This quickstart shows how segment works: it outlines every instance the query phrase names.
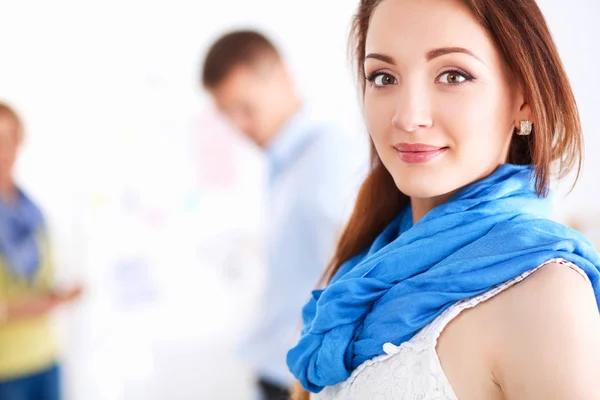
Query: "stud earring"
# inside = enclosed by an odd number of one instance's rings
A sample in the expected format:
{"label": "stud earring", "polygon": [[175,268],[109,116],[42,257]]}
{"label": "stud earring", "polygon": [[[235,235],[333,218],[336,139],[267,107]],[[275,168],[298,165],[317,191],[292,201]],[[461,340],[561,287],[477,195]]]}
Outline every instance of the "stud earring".
{"label": "stud earring", "polygon": [[532,122],[528,120],[523,120],[525,121],[520,121],[520,126],[517,130],[517,135],[524,136],[530,135],[532,131],[533,124]]}

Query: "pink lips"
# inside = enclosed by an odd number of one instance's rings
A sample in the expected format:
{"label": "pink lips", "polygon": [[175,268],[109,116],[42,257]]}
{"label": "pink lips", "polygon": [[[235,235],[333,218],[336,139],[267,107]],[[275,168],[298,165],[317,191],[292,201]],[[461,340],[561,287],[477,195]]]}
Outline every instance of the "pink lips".
{"label": "pink lips", "polygon": [[446,147],[434,146],[423,144],[416,144],[400,143],[394,146],[401,160],[409,164],[421,164],[430,161],[445,152],[448,148]]}

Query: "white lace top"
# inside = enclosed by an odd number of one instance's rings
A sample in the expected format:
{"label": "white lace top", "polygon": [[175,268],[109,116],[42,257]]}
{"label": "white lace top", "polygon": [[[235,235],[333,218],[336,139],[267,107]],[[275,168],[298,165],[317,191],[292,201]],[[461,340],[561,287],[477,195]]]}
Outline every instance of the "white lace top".
{"label": "white lace top", "polygon": [[410,340],[397,347],[387,342],[383,347],[385,354],[364,362],[355,370],[347,380],[334,386],[327,387],[318,394],[311,395],[311,400],[440,400],[458,400],[443,370],[436,351],[437,340],[444,328],[463,311],[489,299],[521,281],[543,266],[550,263],[561,263],[582,274],[587,279],[587,275],[575,265],[562,259],[552,259],[512,280],[506,282],[481,295],[458,302],[425,327]]}

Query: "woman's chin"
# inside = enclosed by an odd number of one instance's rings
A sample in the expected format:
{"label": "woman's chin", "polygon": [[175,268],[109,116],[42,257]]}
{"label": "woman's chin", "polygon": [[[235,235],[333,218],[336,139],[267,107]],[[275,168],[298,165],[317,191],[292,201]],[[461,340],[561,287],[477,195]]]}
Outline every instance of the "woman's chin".
{"label": "woman's chin", "polygon": [[426,181],[407,182],[404,180],[401,182],[396,181],[396,185],[401,192],[411,198],[420,199],[436,198],[442,196],[447,196],[457,190],[459,186],[449,185],[446,183]]}

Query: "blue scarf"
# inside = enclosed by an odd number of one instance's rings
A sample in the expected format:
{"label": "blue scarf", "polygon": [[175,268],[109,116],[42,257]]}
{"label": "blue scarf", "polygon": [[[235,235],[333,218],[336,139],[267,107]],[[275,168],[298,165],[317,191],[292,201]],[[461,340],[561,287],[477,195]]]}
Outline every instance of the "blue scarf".
{"label": "blue scarf", "polygon": [[315,291],[303,310],[304,327],[300,341],[287,355],[287,365],[306,390],[317,393],[325,387],[345,381],[356,367],[367,360],[383,354],[383,346],[387,341],[400,346],[456,302],[485,292],[553,258],[562,258],[572,262],[584,270],[591,280],[597,300],[600,296],[600,260],[592,245],[580,233],[547,219],[550,212],[550,201],[536,195],[530,167],[505,164],[487,177],[461,190],[446,203],[435,208],[413,226],[411,208],[407,207],[380,235],[367,250],[343,264],[326,289]]}
{"label": "blue scarf", "polygon": [[31,281],[33,280],[40,266],[40,256],[36,236],[45,224],[41,213],[37,206],[21,191],[19,190],[17,199],[15,203],[10,203],[0,199],[0,255],[5,259],[6,265],[9,270],[16,278]]}

